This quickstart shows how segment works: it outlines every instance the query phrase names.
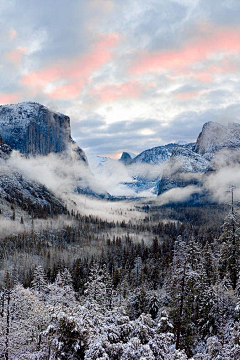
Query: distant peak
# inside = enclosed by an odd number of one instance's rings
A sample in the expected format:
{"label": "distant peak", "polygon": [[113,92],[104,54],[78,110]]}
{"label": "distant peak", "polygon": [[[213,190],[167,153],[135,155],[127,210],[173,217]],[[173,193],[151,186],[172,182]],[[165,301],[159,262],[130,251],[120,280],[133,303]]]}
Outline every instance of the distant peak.
{"label": "distant peak", "polygon": [[118,160],[124,163],[126,165],[130,164],[131,163],[133,158],[132,157],[130,154],[131,153],[125,152],[123,152],[120,159]]}

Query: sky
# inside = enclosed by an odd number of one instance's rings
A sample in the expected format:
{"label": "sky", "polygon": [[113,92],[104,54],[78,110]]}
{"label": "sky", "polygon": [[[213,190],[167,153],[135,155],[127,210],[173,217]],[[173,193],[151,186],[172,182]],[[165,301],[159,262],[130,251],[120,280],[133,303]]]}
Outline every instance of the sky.
{"label": "sky", "polygon": [[35,101],[70,116],[73,137],[88,155],[106,155],[115,158],[119,157],[122,151],[130,151],[137,154],[146,149],[176,141],[195,141],[204,123],[211,120],[223,123],[240,122],[240,15],[240,0],[234,0],[48,0],[0,0],[0,104],[6,104],[27,101]]}

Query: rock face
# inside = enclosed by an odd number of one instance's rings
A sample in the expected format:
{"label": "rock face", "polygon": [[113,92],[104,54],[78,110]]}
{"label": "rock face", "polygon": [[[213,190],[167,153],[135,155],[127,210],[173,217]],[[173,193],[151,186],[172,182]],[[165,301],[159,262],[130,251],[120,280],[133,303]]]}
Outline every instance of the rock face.
{"label": "rock face", "polygon": [[132,160],[132,158],[130,154],[126,152],[123,152],[120,159],[118,160],[124,163],[126,165],[127,165],[131,164]]}
{"label": "rock face", "polygon": [[0,136],[0,159],[4,159],[4,160],[8,159],[12,151],[11,147],[5,143],[2,139],[1,134]]}
{"label": "rock face", "polygon": [[26,178],[19,173],[5,174],[0,174],[0,203],[5,201],[11,204],[15,204],[24,210],[30,213],[33,212],[36,217],[42,217],[43,212],[45,212],[44,216],[51,213],[60,214],[66,212],[65,207],[63,202],[59,199],[50,191],[46,187],[39,183]]}
{"label": "rock face", "polygon": [[5,143],[0,134],[0,210],[4,203],[13,205],[14,204],[18,206],[22,209],[30,213],[37,213],[34,215],[39,217],[46,216],[52,212],[56,214],[63,214],[66,210],[62,201],[55,197],[54,194],[43,185],[35,181],[33,181],[27,178],[15,171],[12,171],[10,167],[8,167],[8,160],[12,152],[11,147]]}
{"label": "rock face", "polygon": [[159,195],[168,190],[178,187],[184,187],[190,185],[202,186],[201,178],[202,179],[207,176],[213,171],[215,166],[214,161],[217,154],[222,150],[227,150],[227,157],[230,159],[235,156],[236,158],[236,150],[240,149],[240,124],[232,123],[226,126],[213,122],[204,123],[202,130],[197,139],[196,143],[191,147],[187,145],[175,148],[169,160],[165,171],[159,183],[158,194]]}
{"label": "rock face", "polygon": [[[10,105],[0,106],[0,134],[2,135],[2,139],[13,149],[18,150],[24,154],[39,155],[46,155],[52,152],[57,153],[65,151],[74,143],[71,137],[70,120],[68,116],[52,111],[46,107],[37,103],[31,102],[22,103]],[[86,156],[82,150],[75,146],[75,150],[83,161],[87,162]]]}
{"label": "rock face", "polygon": [[231,123],[226,126],[213,122],[209,122],[204,125],[200,134],[199,135],[194,148],[194,151],[201,155],[205,158],[210,160],[214,157],[215,153],[224,148],[231,149],[235,148],[240,147],[240,124],[236,123]]}

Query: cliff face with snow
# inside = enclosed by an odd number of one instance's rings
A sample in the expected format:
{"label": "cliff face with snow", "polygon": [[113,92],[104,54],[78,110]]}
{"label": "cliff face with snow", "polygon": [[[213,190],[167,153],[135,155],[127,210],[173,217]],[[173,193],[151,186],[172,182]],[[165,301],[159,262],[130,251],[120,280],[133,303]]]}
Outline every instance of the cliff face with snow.
{"label": "cliff face with snow", "polygon": [[[68,116],[50,110],[46,107],[37,103],[31,102],[25,102],[23,103],[1,106],[0,107],[0,133],[4,142],[5,141],[12,149],[19,150],[22,154],[41,155],[46,155],[50,153],[57,153],[66,151],[71,146],[74,144],[71,135],[70,120]],[[83,161],[87,162],[86,156],[82,150],[75,145],[74,149]]]}
{"label": "cliff face with snow", "polygon": [[[53,153],[60,154],[62,159],[73,166],[80,164],[87,165],[87,159],[85,154],[72,139],[71,135],[70,120],[68,116],[52,111],[46,107],[37,103],[31,102],[25,102],[23,103],[0,106],[0,197],[0,208],[4,214],[3,209],[13,204],[28,212],[38,209],[39,214],[45,214],[51,211],[57,213],[61,213],[65,211],[63,201],[57,198],[56,195],[41,183],[41,179],[36,181],[27,175],[21,172],[21,165],[18,169],[12,164],[11,159],[12,150],[17,150],[23,155],[44,156]],[[88,172],[88,166],[81,166],[83,178]],[[81,186],[79,184],[80,178],[76,180],[76,189]]]}
{"label": "cliff face with snow", "polygon": [[[139,154],[132,160],[128,157],[127,161],[129,166],[140,166],[141,170],[150,165],[153,165],[149,168],[155,175],[150,178],[141,171],[141,175],[133,177],[133,183],[128,183],[129,188],[137,185],[139,191],[145,190],[149,188],[154,190],[151,192],[159,195],[171,189],[178,187],[184,187],[190,185],[196,185],[201,186],[201,178],[206,175],[215,170],[215,162],[216,156],[221,150],[226,150],[229,158],[240,149],[240,124],[236,123],[231,123],[226,126],[213,122],[204,123],[202,130],[197,139],[196,143],[173,143],[148,149]],[[159,171],[157,175],[154,173],[159,167]]]}
{"label": "cliff face with snow", "polygon": [[11,147],[2,140],[0,135],[0,205],[1,213],[5,216],[4,212],[9,213],[8,209],[9,205],[16,207],[29,213],[40,209],[42,214],[46,215],[52,209],[56,213],[63,213],[65,210],[63,202],[57,198],[54,194],[43,185],[24,176],[18,172],[14,171],[8,164],[8,161],[11,155],[12,151]]}
{"label": "cliff face with snow", "polygon": [[199,135],[194,148],[194,151],[201,155],[205,158],[210,160],[214,157],[215,153],[224,148],[231,149],[235,148],[240,147],[240,124],[236,123],[231,123],[226,126],[213,122],[209,122],[204,125],[200,134]]}
{"label": "cliff face with snow", "polygon": [[10,155],[12,151],[11,147],[5,143],[2,139],[1,134],[0,136],[0,159],[2,159],[6,160]]}
{"label": "cliff face with snow", "polygon": [[228,151],[228,156],[231,157],[233,150],[240,149],[240,124],[232,123],[226,126],[213,122],[204,123],[202,130],[197,139],[196,143],[191,147],[182,146],[175,149],[170,157],[165,171],[159,183],[158,192],[159,195],[168,190],[178,187],[183,187],[189,185],[196,185],[201,186],[201,176],[207,176],[212,171],[214,171],[215,164],[214,163],[214,159],[219,152],[224,149]]}
{"label": "cliff face with snow", "polygon": [[199,180],[193,176],[186,176],[192,174],[203,174],[207,172],[210,168],[210,161],[206,159],[202,156],[198,154],[190,148],[183,146],[181,147],[177,147],[173,152],[169,160],[165,170],[161,179],[159,183],[158,191],[158,195],[173,188],[180,187],[184,187],[188,185],[199,185]]}

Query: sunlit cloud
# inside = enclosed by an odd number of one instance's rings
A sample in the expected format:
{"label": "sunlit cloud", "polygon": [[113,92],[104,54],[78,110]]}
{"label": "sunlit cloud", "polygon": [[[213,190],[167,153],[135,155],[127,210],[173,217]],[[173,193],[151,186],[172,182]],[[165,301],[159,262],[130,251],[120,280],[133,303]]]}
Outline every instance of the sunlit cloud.
{"label": "sunlit cloud", "polygon": [[226,109],[237,109],[240,93],[240,20],[238,16],[240,9],[240,4],[235,1],[217,2],[213,0],[193,1],[137,0],[91,0],[87,1],[77,0],[66,5],[65,0],[59,0],[58,13],[48,0],[41,0],[41,6],[36,7],[33,2],[23,0],[19,2],[15,1],[1,7],[0,38],[1,42],[0,75],[0,99],[2,103],[33,100],[46,105],[71,117],[73,136],[89,154],[119,154],[124,148],[136,153],[147,148],[161,145],[176,140],[194,141],[204,122],[209,120],[236,121],[236,113]]}
{"label": "sunlit cloud", "polygon": [[111,102],[116,101],[120,99],[127,98],[136,98],[140,97],[140,96],[143,91],[143,86],[136,82],[128,82],[126,83],[120,84],[106,85],[102,85],[94,88],[91,93],[97,97],[98,101],[105,102]]}
{"label": "sunlit cloud", "polygon": [[8,60],[17,65],[21,65],[20,64],[22,60],[22,56],[23,57],[25,53],[26,54],[28,50],[27,47],[18,46],[17,48],[5,54],[5,56]]}
{"label": "sunlit cloud", "polygon": [[19,101],[20,97],[21,96],[17,93],[0,93],[0,105],[2,105],[14,103]]}
{"label": "sunlit cloud", "polygon": [[[42,91],[47,93],[50,98],[74,98],[78,97],[83,87],[90,79],[91,74],[103,66],[112,59],[113,55],[112,51],[119,41],[119,36],[116,34],[107,34],[100,39],[89,52],[80,55],[75,59],[69,61],[61,60],[58,63],[45,68],[38,71],[30,72],[23,77],[22,82],[25,85],[30,87],[37,88]],[[55,89],[49,91],[46,89],[51,83]],[[62,85],[58,85],[59,81],[64,83]]]}
{"label": "sunlit cloud", "polygon": [[9,35],[10,39],[12,39],[16,37],[17,35],[17,31],[14,29],[10,29],[9,31]]}
{"label": "sunlit cloud", "polygon": [[197,37],[186,41],[177,49],[170,49],[153,52],[144,52],[140,53],[132,65],[131,72],[136,74],[148,72],[171,70],[175,73],[182,73],[186,72],[188,68],[199,62],[207,60],[216,54],[228,54],[230,53],[235,54],[240,52],[240,29],[234,29],[222,27],[213,27],[207,28],[208,32]]}

